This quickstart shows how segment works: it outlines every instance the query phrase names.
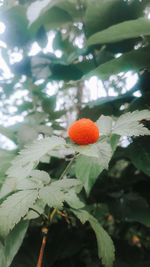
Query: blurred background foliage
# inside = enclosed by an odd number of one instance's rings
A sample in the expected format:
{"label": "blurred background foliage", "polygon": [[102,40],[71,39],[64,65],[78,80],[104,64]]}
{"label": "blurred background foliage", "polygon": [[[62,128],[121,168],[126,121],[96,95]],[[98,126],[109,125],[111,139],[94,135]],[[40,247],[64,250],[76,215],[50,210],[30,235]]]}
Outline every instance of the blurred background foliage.
{"label": "blurred background foliage", "polygon": [[[4,1],[0,0],[0,6],[0,105],[0,146],[0,187],[5,179],[5,172],[11,161],[20,149],[40,136],[49,136],[56,134],[67,138],[67,129],[74,120],[84,117],[90,118],[95,121],[102,115],[118,116],[127,111],[150,109],[150,0],[144,0],[48,0],[39,1],[29,0],[12,0]],[[102,172],[87,199],[89,209],[109,233],[114,241],[116,248],[116,267],[146,267],[150,266],[150,156],[150,137],[127,138],[123,137],[109,165],[109,170]],[[83,226],[77,222],[71,227],[64,221],[58,219],[50,229],[43,266],[88,267],[95,267],[102,266],[98,259],[95,238],[88,225]],[[40,227],[35,223],[31,223],[22,245],[10,267],[36,266],[41,242]],[[42,163],[40,168],[47,171],[55,178],[59,177],[66,164],[65,158],[67,155],[62,155],[61,159],[54,155],[50,161]],[[73,166],[70,175],[74,177],[75,169],[85,167],[86,166]],[[94,178],[96,174],[90,169],[88,176]],[[150,128],[149,121],[144,121],[145,125]]]}

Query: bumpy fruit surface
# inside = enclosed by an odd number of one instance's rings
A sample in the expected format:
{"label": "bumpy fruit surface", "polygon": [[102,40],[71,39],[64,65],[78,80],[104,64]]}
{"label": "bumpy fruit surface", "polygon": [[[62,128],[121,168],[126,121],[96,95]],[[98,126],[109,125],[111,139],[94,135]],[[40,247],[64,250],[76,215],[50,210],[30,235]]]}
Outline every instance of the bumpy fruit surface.
{"label": "bumpy fruit surface", "polygon": [[98,140],[99,136],[99,129],[95,123],[92,120],[84,118],[75,122],[70,126],[69,131],[69,136],[72,141],[80,145],[86,145],[94,143]]}

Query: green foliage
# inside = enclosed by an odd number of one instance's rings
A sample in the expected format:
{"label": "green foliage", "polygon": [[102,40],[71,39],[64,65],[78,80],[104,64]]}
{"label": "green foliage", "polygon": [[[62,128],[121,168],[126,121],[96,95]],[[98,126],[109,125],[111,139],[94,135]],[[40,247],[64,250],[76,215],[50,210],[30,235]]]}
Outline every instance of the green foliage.
{"label": "green foliage", "polygon": [[85,156],[82,155],[78,157],[76,164],[75,171],[77,178],[83,181],[86,192],[88,195],[90,192],[92,187],[96,181],[99,175],[103,169],[100,164],[98,159],[93,157],[94,158],[92,158]]}
{"label": "green foliage", "polygon": [[27,221],[23,221],[21,222],[15,226],[15,227],[9,234],[5,240],[5,242],[4,244],[0,243],[0,256],[1,254],[0,262],[1,266],[5,267],[9,267],[14,257],[18,251],[22,243],[26,233],[28,227],[28,223]]}
{"label": "green foliage", "polygon": [[134,164],[136,168],[142,171],[149,176],[150,176],[150,161],[149,163],[150,158],[149,156],[150,150],[149,145],[150,147],[149,140],[150,139],[144,137],[144,139],[136,140],[127,148],[127,152],[126,153],[129,158],[133,164]]}
{"label": "green foliage", "polygon": [[46,31],[53,29],[55,29],[61,25],[71,21],[72,19],[70,15],[65,11],[60,8],[56,7],[55,7],[48,9],[42,12],[40,16],[30,27],[30,30],[34,32],[36,32],[38,28],[40,28],[43,24],[44,26]]}
{"label": "green foliage", "polygon": [[[0,105],[1,109],[0,118],[0,134],[8,139],[0,138],[0,266],[5,267],[33,267],[37,265],[41,243],[41,227],[48,228],[47,240],[42,265],[52,267],[56,266],[107,267],[128,267],[149,266],[150,258],[150,198],[149,194],[150,186],[150,150],[149,143],[150,126],[149,95],[150,73],[150,40],[149,1],[98,0],[61,0],[41,1],[18,0],[20,1],[1,1],[0,16],[6,27],[4,33],[0,34],[1,54],[5,62],[1,61],[0,72]],[[71,123],[79,118],[90,118],[99,126],[100,136],[96,143],[83,146],[72,143],[68,136],[68,129]],[[9,148],[8,138],[13,146]],[[7,65],[7,72],[3,69]]]}
{"label": "green foliage", "polygon": [[114,256],[114,247],[113,243],[111,239],[104,229],[101,226],[96,219],[87,212],[88,211],[83,210],[81,211],[74,211],[74,212],[79,219],[80,219],[82,223],[84,223],[88,220],[95,233],[97,241],[98,250],[98,254],[99,258],[102,258],[102,262],[106,267],[110,267],[113,266]]}
{"label": "green foliage", "polygon": [[117,24],[101,32],[99,32],[91,36],[88,40],[88,45],[100,44],[111,43],[120,41],[132,38],[134,38],[138,37],[142,35],[150,35],[150,29],[149,31],[150,24],[149,20],[145,18],[138,18],[140,19],[128,21]]}
{"label": "green foliage", "polygon": [[[47,138],[36,141],[31,145],[27,147],[23,150],[20,153],[12,163],[12,166],[8,169],[7,174],[9,177],[13,177],[16,178],[20,177],[20,172],[21,174],[22,179],[23,178],[28,176],[33,168],[34,167],[37,165],[40,159],[41,158],[51,150],[55,148],[65,144],[65,140],[56,136],[52,136],[54,137],[47,137]],[[16,167],[16,163],[17,165],[17,170]]]}
{"label": "green foliage", "polygon": [[81,184],[80,181],[73,179],[65,179],[63,180],[62,180],[54,182],[50,185],[43,188],[39,191],[39,194],[42,200],[51,207],[57,208],[58,209],[62,209],[63,205],[63,203],[66,199],[65,198],[67,193],[67,202],[69,202],[68,199],[70,197],[68,194],[69,193],[70,193],[71,188],[77,186]]}
{"label": "green foliage", "polygon": [[85,77],[86,78],[90,77],[95,74],[96,75],[102,79],[105,80],[109,79],[110,75],[119,73],[123,71],[126,71],[133,70],[137,71],[144,68],[146,66],[149,70],[150,64],[149,65],[150,60],[148,52],[150,50],[146,48],[141,48],[137,50],[133,50],[127,53],[125,53],[121,56],[118,58],[113,59],[104,63],[100,65],[95,69],[88,73]]}
{"label": "green foliage", "polygon": [[102,117],[101,115],[97,122],[97,124],[99,128],[100,133],[104,135],[111,134],[112,130],[112,125],[113,121],[111,117],[102,115]]}
{"label": "green foliage", "polygon": [[38,192],[35,190],[23,190],[25,191],[20,191],[15,193],[7,198],[2,204],[0,208],[0,214],[1,218],[0,225],[0,232],[1,236],[7,236],[9,232],[21,219],[27,212],[34,202],[38,195]]}
{"label": "green foliage", "polygon": [[134,136],[145,135],[149,135],[150,133],[150,131],[141,124],[140,125],[139,121],[145,119],[149,119],[150,115],[150,113],[148,110],[145,110],[141,111],[135,111],[131,113],[128,113],[124,114],[121,116],[119,118],[116,122],[113,129],[113,133],[121,135]]}

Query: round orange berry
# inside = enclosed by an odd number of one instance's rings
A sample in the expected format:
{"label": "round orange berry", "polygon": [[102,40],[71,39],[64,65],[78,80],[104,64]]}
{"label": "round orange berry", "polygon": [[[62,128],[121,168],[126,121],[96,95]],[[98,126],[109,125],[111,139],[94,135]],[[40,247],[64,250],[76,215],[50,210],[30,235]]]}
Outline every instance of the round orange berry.
{"label": "round orange berry", "polygon": [[97,142],[97,141],[99,137],[99,129],[97,125],[91,120],[89,119],[84,118],[75,122],[70,126],[69,131],[69,136],[72,141],[80,145],[86,145],[91,144]]}

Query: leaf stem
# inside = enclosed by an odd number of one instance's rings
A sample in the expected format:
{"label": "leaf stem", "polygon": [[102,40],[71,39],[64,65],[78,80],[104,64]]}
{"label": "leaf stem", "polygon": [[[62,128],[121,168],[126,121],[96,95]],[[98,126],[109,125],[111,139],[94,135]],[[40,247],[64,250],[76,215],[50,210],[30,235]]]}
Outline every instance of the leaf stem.
{"label": "leaf stem", "polygon": [[[37,210],[33,208],[29,208],[29,210],[31,210],[38,214],[40,216],[42,216],[42,214],[37,211]],[[45,217],[47,216],[43,214]]]}
{"label": "leaf stem", "polygon": [[65,169],[59,178],[59,180],[61,180],[67,172],[71,165],[74,160],[79,153],[77,152],[76,151],[73,157],[69,163],[66,167]]}
{"label": "leaf stem", "polygon": [[50,220],[49,218],[50,221],[50,225],[51,224],[54,216],[57,211],[56,207],[52,212],[50,216]]}

